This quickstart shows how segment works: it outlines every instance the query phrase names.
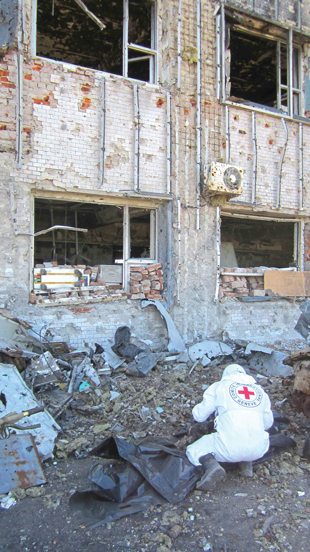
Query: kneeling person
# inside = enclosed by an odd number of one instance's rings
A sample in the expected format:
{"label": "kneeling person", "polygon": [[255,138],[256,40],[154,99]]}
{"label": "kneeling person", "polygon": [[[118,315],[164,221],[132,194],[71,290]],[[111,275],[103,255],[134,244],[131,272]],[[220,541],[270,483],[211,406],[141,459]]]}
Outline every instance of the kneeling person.
{"label": "kneeling person", "polygon": [[196,488],[206,491],[213,490],[217,482],[224,479],[226,473],[218,462],[239,462],[242,476],[253,476],[252,461],[262,457],[267,451],[269,447],[269,435],[266,430],[273,425],[273,417],[269,397],[252,376],[247,375],[244,369],[237,364],[231,364],[224,370],[221,381],[214,383],[204,392],[202,402],[196,405],[192,411],[195,421],[204,422],[214,411],[216,415],[215,424],[216,432],[203,437],[187,447],[186,454],[191,463],[197,466],[203,465],[204,471],[203,475]]}

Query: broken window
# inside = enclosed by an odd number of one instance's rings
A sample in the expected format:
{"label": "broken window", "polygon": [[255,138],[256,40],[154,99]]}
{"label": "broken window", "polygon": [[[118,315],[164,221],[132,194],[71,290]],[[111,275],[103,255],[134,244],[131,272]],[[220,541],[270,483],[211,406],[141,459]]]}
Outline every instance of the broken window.
{"label": "broken window", "polygon": [[236,18],[230,14],[225,17],[223,13],[217,17],[218,55],[218,95],[223,101],[230,100],[236,102],[262,105],[282,111],[291,116],[301,114],[301,47],[293,42],[293,32],[273,27],[258,21],[251,21],[251,30],[244,28],[240,25],[240,17]]}
{"label": "broken window", "polygon": [[64,0],[36,0],[37,7],[36,55],[48,58],[149,82],[156,82],[156,6],[154,0],[113,0],[109,3],[102,0]]}
{"label": "broken window", "polygon": [[[155,260],[155,251],[156,211],[152,209],[145,209],[133,207],[55,200],[35,198],[35,207],[34,266],[45,267],[65,266],[70,267],[82,265],[89,267],[100,267],[102,278],[106,281],[114,281],[123,282],[123,268],[124,260],[135,259],[150,259]],[[71,229],[56,228],[45,233],[40,232],[56,226],[65,226]],[[74,227],[80,230],[75,232]]]}
{"label": "broken window", "polygon": [[242,268],[257,267],[267,267],[280,268],[297,267],[299,254],[297,250],[299,227],[299,223],[286,221],[278,222],[267,220],[221,216],[221,267],[238,267]]}

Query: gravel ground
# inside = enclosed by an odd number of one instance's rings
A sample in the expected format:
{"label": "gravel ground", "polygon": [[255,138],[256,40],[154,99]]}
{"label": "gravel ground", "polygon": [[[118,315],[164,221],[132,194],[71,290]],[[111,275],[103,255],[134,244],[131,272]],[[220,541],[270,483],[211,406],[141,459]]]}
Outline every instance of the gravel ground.
{"label": "gravel ground", "polygon": [[[267,550],[310,552],[309,536],[310,520],[310,491],[309,487],[310,465],[302,455],[303,442],[309,430],[310,420],[296,413],[290,399],[293,378],[258,378],[259,382],[269,394],[273,409],[289,418],[291,422],[283,432],[296,440],[297,447],[257,466],[253,479],[242,478],[236,470],[228,470],[226,479],[211,493],[192,491],[181,503],[174,505],[167,503],[90,530],[92,520],[72,511],[68,503],[73,491],[91,488],[86,474],[96,458],[86,455],[92,447],[113,431],[129,440],[139,441],[146,435],[168,436],[187,431],[187,435],[177,443],[184,450],[187,444],[194,440],[195,427],[191,415],[191,407],[201,400],[204,388],[219,379],[226,364],[204,368],[198,364],[190,375],[190,369],[186,364],[162,363],[144,378],[128,377],[122,369],[115,372],[112,379],[104,376],[100,388],[93,388],[76,394],[70,406],[58,420],[63,430],[56,445],[54,460],[44,463],[44,469],[48,484],[12,493],[18,502],[8,510],[0,509],[0,551],[81,552],[88,548],[98,551],[191,552],[195,549],[216,552],[257,552]],[[66,389],[55,388],[39,394],[51,411],[66,395]],[[115,398],[111,400],[111,390]]]}

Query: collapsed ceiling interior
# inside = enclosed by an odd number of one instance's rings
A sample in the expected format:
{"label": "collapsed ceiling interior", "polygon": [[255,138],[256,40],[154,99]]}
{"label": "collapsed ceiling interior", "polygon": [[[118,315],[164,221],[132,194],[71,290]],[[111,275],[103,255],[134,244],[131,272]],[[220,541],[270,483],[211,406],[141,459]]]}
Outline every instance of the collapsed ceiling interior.
{"label": "collapsed ceiling interior", "polygon": [[[84,2],[87,7],[105,26],[103,30],[88,16],[74,0],[37,0],[37,32],[36,55],[116,74],[122,76],[123,37],[123,0],[113,0],[109,3],[102,0],[88,0]],[[151,48],[151,1],[129,0],[128,42]],[[136,51],[129,51],[129,58],[136,57],[137,61],[128,64],[128,76],[135,79],[149,81],[149,59],[141,59],[141,53]]]}
{"label": "collapsed ceiling interior", "polygon": [[[66,201],[51,200],[36,198],[35,203],[35,233],[56,225],[61,225],[79,228],[88,229],[86,233],[58,229],[35,237],[34,258],[35,265],[54,261],[59,265],[86,264],[92,266],[101,264],[110,265],[123,259],[123,207],[112,205],[107,205]],[[129,207],[130,227],[130,257],[138,258],[143,257],[149,257],[150,243],[150,210]]]}
{"label": "collapsed ceiling interior", "polygon": [[[222,245],[221,266],[237,266],[241,268],[264,266],[278,268],[286,268],[290,266],[294,266],[294,222],[278,222],[228,217],[223,216],[221,226],[221,241]],[[223,244],[231,243],[235,256],[235,263],[230,263],[231,259],[231,254],[228,262],[226,254],[227,246],[223,249]]]}

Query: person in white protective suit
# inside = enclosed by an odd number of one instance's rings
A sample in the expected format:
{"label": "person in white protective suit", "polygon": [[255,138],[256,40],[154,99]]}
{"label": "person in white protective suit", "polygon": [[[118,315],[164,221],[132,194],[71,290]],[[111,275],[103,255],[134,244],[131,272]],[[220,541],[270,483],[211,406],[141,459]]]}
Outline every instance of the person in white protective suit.
{"label": "person in white protective suit", "polygon": [[253,476],[252,461],[261,458],[267,451],[269,447],[269,435],[266,430],[273,425],[273,417],[269,397],[252,376],[247,375],[243,367],[237,364],[233,364],[226,367],[223,373],[221,381],[214,383],[204,392],[202,402],[196,405],[192,411],[195,421],[203,422],[215,411],[215,433],[206,435],[187,447],[186,454],[191,463],[197,466],[203,465],[204,473],[196,488],[203,490],[213,490],[217,482],[223,479],[226,474],[224,468],[217,462],[239,462],[242,476]]}

